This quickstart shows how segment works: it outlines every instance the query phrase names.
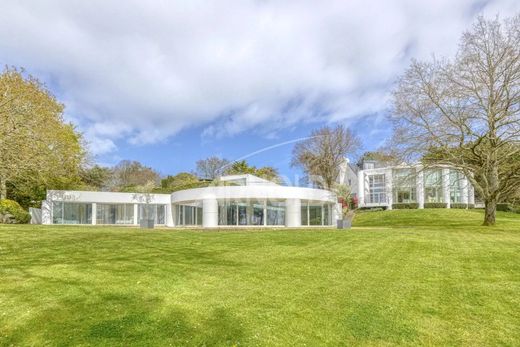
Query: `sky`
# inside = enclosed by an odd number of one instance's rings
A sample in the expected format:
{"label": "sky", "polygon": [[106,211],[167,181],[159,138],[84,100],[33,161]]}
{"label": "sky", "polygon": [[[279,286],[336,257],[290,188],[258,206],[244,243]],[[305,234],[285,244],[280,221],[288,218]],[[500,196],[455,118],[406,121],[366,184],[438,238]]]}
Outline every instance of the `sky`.
{"label": "sky", "polygon": [[[326,125],[345,124],[361,137],[364,150],[374,150],[383,145],[391,130],[386,119],[390,108],[390,95],[397,77],[405,71],[412,58],[420,60],[454,56],[462,32],[470,28],[477,15],[508,17],[520,12],[520,0],[384,0],[371,2],[358,0],[291,0],[148,1],[2,0],[0,4],[0,61],[2,65],[21,67],[42,81],[65,106],[65,117],[83,133],[95,162],[104,165],[112,165],[123,159],[138,160],[165,175],[194,170],[196,160],[215,155],[233,160],[246,157],[250,164],[275,166],[284,176],[293,178],[300,173],[290,166],[292,144],[275,145],[306,137],[314,129]],[[247,155],[271,146],[275,147],[252,156]]]}

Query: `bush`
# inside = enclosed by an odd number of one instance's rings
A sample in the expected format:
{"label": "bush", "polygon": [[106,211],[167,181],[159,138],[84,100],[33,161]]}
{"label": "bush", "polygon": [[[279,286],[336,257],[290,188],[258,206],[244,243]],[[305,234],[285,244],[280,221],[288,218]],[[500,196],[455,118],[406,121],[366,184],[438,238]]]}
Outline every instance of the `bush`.
{"label": "bush", "polygon": [[31,218],[29,213],[22,208],[16,201],[5,199],[0,200],[0,223],[7,224],[25,224],[29,222]]}
{"label": "bush", "polygon": [[475,209],[475,204],[468,204],[468,209]]}
{"label": "bush", "polygon": [[450,208],[455,209],[465,209],[469,208],[469,205],[468,204],[460,203],[451,203]]}
{"label": "bush", "polygon": [[419,204],[417,203],[396,203],[392,205],[393,210],[394,209],[417,209],[419,208]]}
{"label": "bush", "polygon": [[447,208],[447,203],[424,203],[424,208]]}

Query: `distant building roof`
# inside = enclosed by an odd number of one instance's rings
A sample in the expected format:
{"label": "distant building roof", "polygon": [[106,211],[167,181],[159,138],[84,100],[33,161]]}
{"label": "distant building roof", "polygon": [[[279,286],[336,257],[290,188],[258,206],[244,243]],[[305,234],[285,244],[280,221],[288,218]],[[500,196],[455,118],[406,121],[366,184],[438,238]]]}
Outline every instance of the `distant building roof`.
{"label": "distant building roof", "polygon": [[263,185],[263,186],[267,185],[271,186],[272,185],[278,185],[278,184],[251,174],[242,174],[238,175],[231,175],[221,176],[219,179],[220,181],[232,183],[243,186],[258,186]]}

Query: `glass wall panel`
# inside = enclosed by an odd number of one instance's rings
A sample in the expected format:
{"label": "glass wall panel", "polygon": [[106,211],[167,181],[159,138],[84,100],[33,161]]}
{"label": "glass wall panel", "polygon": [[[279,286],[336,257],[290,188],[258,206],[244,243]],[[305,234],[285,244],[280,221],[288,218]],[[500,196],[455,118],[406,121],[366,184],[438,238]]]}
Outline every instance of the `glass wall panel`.
{"label": "glass wall panel", "polygon": [[323,207],[323,224],[326,225],[330,225],[332,224],[330,220],[331,218],[331,205],[329,204],[325,204]]}
{"label": "glass wall panel", "polygon": [[368,176],[369,192],[367,198],[367,203],[386,203],[385,184],[385,174],[379,174],[377,175],[372,175]]}
{"label": "glass wall panel", "polygon": [[53,202],[53,223],[58,224],[92,224],[92,204],[88,203],[55,202]]}
{"label": "glass wall panel", "polygon": [[322,206],[320,205],[309,205],[309,225],[314,225],[314,226],[318,225],[322,225]]}
{"label": "glass wall panel", "polygon": [[264,206],[263,204],[253,203],[252,206],[252,211],[253,211],[251,219],[251,225],[263,225],[264,223]]}
{"label": "glass wall panel", "polygon": [[197,207],[196,210],[197,219],[196,224],[198,225],[202,225],[203,223],[203,211],[202,207]]}
{"label": "glass wall panel", "polygon": [[140,204],[138,211],[138,220],[145,219],[154,219],[155,224],[165,224],[165,213],[166,207],[165,205],[147,204]]}
{"label": "glass wall panel", "polygon": [[442,185],[442,169],[435,169],[431,170],[426,170],[424,174],[424,185],[425,203],[439,203],[444,202],[443,192]]}
{"label": "glass wall panel", "polygon": [[463,174],[455,170],[450,170],[450,174],[449,172],[450,178],[450,199],[451,203],[462,203],[462,199],[463,189],[465,188],[462,184]]}
{"label": "glass wall panel", "polygon": [[285,225],[285,203],[283,202],[268,202],[267,205],[267,225]]}
{"label": "glass wall panel", "polygon": [[238,219],[238,224],[241,225],[248,225],[248,221],[247,204],[243,203],[237,203]]}
{"label": "glass wall panel", "polygon": [[134,220],[134,209],[133,204],[97,204],[96,208],[97,212],[96,219],[97,224],[133,224]]}
{"label": "glass wall panel", "polygon": [[417,201],[416,196],[416,173],[415,169],[397,169],[393,171],[393,186],[394,202],[399,203],[414,203]]}
{"label": "glass wall panel", "polygon": [[301,225],[303,226],[307,226],[308,224],[308,206],[306,202],[305,205],[302,201],[301,212]]}

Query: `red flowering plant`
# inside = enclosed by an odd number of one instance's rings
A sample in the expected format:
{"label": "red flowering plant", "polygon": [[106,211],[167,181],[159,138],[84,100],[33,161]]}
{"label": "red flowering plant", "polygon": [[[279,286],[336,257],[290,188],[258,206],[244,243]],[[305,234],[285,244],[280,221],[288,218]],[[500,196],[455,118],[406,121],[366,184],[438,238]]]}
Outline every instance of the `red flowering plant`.
{"label": "red flowering plant", "polygon": [[338,203],[342,204],[341,205],[342,211],[342,219],[349,219],[351,220],[354,216],[354,209],[350,207],[357,206],[357,197],[356,200],[356,204],[352,204],[354,206],[350,206],[354,198],[351,195],[350,187],[342,184],[338,184],[334,190],[338,199]]}

